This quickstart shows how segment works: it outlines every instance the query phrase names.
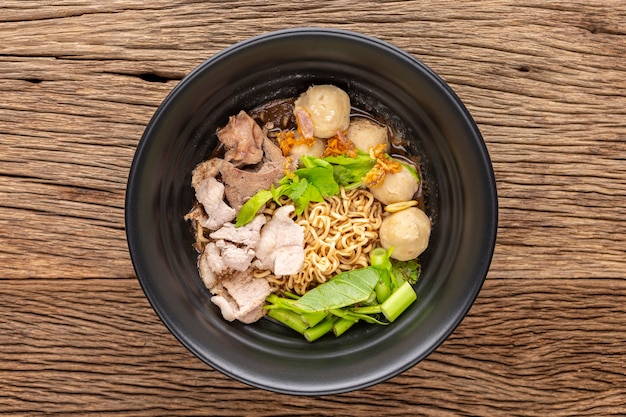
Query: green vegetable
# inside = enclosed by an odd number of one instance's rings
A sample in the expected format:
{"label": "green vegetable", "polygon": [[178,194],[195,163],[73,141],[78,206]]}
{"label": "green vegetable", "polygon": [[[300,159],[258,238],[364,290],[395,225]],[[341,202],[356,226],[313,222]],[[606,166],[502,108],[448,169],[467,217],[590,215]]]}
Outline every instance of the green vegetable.
{"label": "green vegetable", "polygon": [[391,259],[391,255],[394,249],[393,247],[388,250],[384,250],[386,249],[379,247],[374,249],[369,253],[370,259],[370,265],[375,268],[382,270],[390,271],[392,267]]}
{"label": "green vegetable", "polygon": [[359,152],[356,158],[345,156],[334,156],[323,158],[318,158],[310,156],[301,156],[304,167],[294,171],[293,175],[282,177],[278,187],[272,186],[270,190],[261,190],[244,203],[239,212],[235,223],[236,227],[245,225],[251,221],[259,210],[271,199],[278,203],[281,196],[286,196],[293,202],[296,209],[296,214],[302,214],[308,205],[312,202],[322,202],[327,197],[338,195],[341,186],[349,189],[359,187],[362,183],[362,177],[374,166],[375,161],[363,152]]}
{"label": "green vegetable", "polygon": [[386,301],[381,304],[381,309],[385,317],[391,322],[395,321],[402,312],[415,301],[417,297],[415,292],[411,285],[407,281],[392,293]]}
{"label": "green vegetable", "polygon": [[332,164],[333,164],[334,174],[335,181],[340,185],[348,189],[356,188],[362,184],[362,178],[372,169],[376,162],[368,154],[358,150],[357,158],[353,158],[343,155],[325,157],[324,160]]}
{"label": "green vegetable", "polygon": [[327,317],[328,317],[328,313],[326,312],[316,312],[312,313],[303,313],[301,314],[301,318],[309,327],[313,327],[314,326],[323,320]]}
{"label": "green vegetable", "polygon": [[301,156],[300,160],[306,168],[321,167],[326,168],[330,168],[331,166],[329,162],[323,159],[308,155],[304,155],[302,156]]}
{"label": "green vegetable", "polygon": [[357,319],[343,318],[339,318],[334,322],[332,330],[335,336],[337,337],[343,334],[344,333],[355,324],[359,321]]}
{"label": "green vegetable", "polygon": [[379,278],[379,274],[373,267],[366,268],[343,272],[326,282],[309,291],[299,299],[293,303],[294,306],[301,309],[306,312],[328,311],[331,309],[337,309],[359,303],[367,300],[374,288]]}
{"label": "green vegetable", "polygon": [[351,308],[344,309],[336,309],[330,310],[330,313],[335,316],[346,319],[355,320],[362,320],[368,323],[373,324],[386,325],[387,323],[381,321],[376,318],[376,315],[365,314],[356,312]]}
{"label": "green vegetable", "polygon": [[305,178],[291,184],[291,186],[287,188],[284,194],[291,200],[294,202],[296,214],[302,214],[310,202],[320,202],[324,201],[324,198],[320,191]]}
{"label": "green vegetable", "polygon": [[268,316],[273,318],[278,321],[286,325],[299,333],[303,334],[308,327],[308,325],[302,321],[300,315],[290,310],[278,308],[268,310]]}
{"label": "green vegetable", "polygon": [[392,282],[392,264],[390,258],[394,248],[393,247],[388,250],[381,248],[375,248],[370,253],[370,263],[372,267],[377,269],[379,274],[379,280],[375,286],[376,298],[379,303],[383,303],[392,293],[395,282]]}
{"label": "green vegetable", "polygon": [[394,261],[392,265],[392,275],[399,280],[403,281],[407,281],[412,284],[416,283],[419,277],[421,270],[419,263],[415,260],[410,260],[408,261]]}
{"label": "green vegetable", "polygon": [[308,180],[320,193],[323,197],[337,195],[339,192],[339,186],[335,180],[333,174],[333,169],[330,165],[327,167],[315,166],[315,167],[299,169],[294,172],[297,177]]}
{"label": "green vegetable", "polygon": [[367,172],[374,166],[376,161],[370,157],[368,153],[358,150],[356,157],[352,157],[345,155],[328,156],[322,159],[332,165],[340,165],[348,167],[353,170],[359,170]]}
{"label": "green vegetable", "polygon": [[392,285],[390,275],[387,271],[379,271],[380,276],[378,281],[375,287],[376,298],[379,304],[383,302],[392,294]]}
{"label": "green vegetable", "polygon": [[305,330],[303,334],[307,341],[312,342],[317,339],[324,335],[332,330],[335,322],[337,318],[333,316],[328,316],[322,321],[316,325]]}
{"label": "green vegetable", "polygon": [[371,315],[383,313],[382,312],[380,303],[376,305],[365,306],[359,307],[355,307],[350,310],[351,313],[360,314]]}
{"label": "green vegetable", "polygon": [[261,190],[243,204],[237,216],[235,226],[238,227],[242,226],[250,222],[255,217],[257,213],[272,197],[272,192],[268,190]]}
{"label": "green vegetable", "polygon": [[[416,261],[400,262],[390,259],[393,248],[386,250],[379,247],[370,252],[370,267],[344,272],[299,297],[287,292],[283,298],[274,294],[268,295],[266,308],[269,316],[303,334],[306,339],[311,342],[332,331],[335,336],[343,334],[357,322],[364,321],[371,324],[386,325],[396,320],[417,298],[410,279],[418,273],[409,271],[410,266],[420,268]],[[380,282],[384,283],[387,294],[383,297],[377,297],[382,290]]]}

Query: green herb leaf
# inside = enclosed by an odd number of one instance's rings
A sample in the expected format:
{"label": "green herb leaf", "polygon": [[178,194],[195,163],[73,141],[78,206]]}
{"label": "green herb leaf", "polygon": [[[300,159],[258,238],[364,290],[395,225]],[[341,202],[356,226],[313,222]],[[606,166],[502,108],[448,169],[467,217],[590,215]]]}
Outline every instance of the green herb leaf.
{"label": "green herb leaf", "polygon": [[375,164],[375,160],[373,159],[367,154],[359,150],[357,157],[353,158],[345,155],[331,156],[324,158],[324,160],[332,164],[335,181],[340,185],[349,188],[354,188],[362,184],[362,179],[372,168]]}
{"label": "green herb leaf", "polygon": [[323,160],[329,163],[336,165],[345,165],[364,164],[371,163],[372,165],[376,162],[369,155],[368,153],[358,150],[357,151],[357,157],[351,157],[346,155],[342,155],[328,156],[323,158]]}
{"label": "green herb leaf", "polygon": [[302,214],[309,204],[311,202],[319,202],[324,201],[324,198],[318,189],[303,178],[303,179],[292,185],[284,194],[291,199],[295,205],[296,213],[298,215]]}
{"label": "green herb leaf", "polygon": [[271,191],[267,190],[261,190],[253,196],[243,204],[237,216],[235,227],[239,227],[245,225],[251,221],[256,215],[263,205],[267,203],[272,197]]}
{"label": "green herb leaf", "polygon": [[272,195],[272,199],[278,204],[281,205],[279,200],[281,196],[285,195],[286,191],[290,189],[291,183],[289,182],[284,184],[280,184],[279,187],[276,187],[272,184],[270,191]]}
{"label": "green herb leaf", "polygon": [[261,190],[246,202],[242,207],[237,217],[236,226],[238,227],[246,224],[251,221],[264,204],[271,199],[278,203],[281,196],[285,195],[294,202],[297,214],[302,214],[310,202],[321,202],[327,197],[339,194],[340,187],[353,188],[360,185],[362,177],[374,166],[375,162],[368,154],[359,151],[358,156],[354,158],[343,155],[320,158],[305,156],[301,157],[304,167],[293,172],[294,176],[285,176],[280,181],[278,187],[272,186],[270,190]]}
{"label": "green herb leaf", "polygon": [[300,199],[305,192],[309,184],[306,178],[304,178],[296,182],[293,182],[290,186],[285,189],[285,195],[294,201]]}
{"label": "green herb leaf", "polygon": [[307,190],[310,186],[306,178],[298,181],[291,184],[289,188],[285,191],[285,195],[293,202],[296,210],[296,214],[301,215],[307,206],[310,200],[308,199]]}
{"label": "green herb leaf", "polygon": [[354,175],[353,171],[345,167],[346,166],[337,165],[333,167],[334,170],[333,175],[335,180],[338,184],[342,186],[346,186],[360,181],[360,178],[358,178]]}
{"label": "green herb leaf", "polygon": [[321,167],[326,168],[330,168],[331,166],[329,162],[323,159],[311,156],[305,155],[301,157],[301,161],[302,161],[305,168]]}
{"label": "green herb leaf", "polygon": [[292,304],[305,311],[311,312],[322,311],[327,311],[353,305],[367,300],[372,292],[379,278],[379,274],[375,268],[368,267],[366,268],[343,272],[306,293],[299,299]]}
{"label": "green herb leaf", "polygon": [[400,261],[394,260],[392,263],[392,274],[397,278],[407,281],[412,284],[416,283],[419,277],[421,268],[419,263],[415,260],[404,261]]}
{"label": "green herb leaf", "polygon": [[304,168],[296,170],[294,173],[300,178],[306,179],[311,184],[318,189],[322,196],[333,196],[339,194],[339,186],[334,178],[332,165],[331,167],[330,164],[326,167],[318,166],[314,166],[310,168]]}

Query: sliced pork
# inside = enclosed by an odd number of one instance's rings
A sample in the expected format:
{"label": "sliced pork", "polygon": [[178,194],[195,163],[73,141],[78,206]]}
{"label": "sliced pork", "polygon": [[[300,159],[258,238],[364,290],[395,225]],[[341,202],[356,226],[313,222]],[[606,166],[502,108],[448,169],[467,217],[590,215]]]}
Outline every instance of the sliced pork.
{"label": "sliced pork", "polygon": [[214,242],[209,242],[205,247],[203,252],[198,259],[198,270],[204,284],[210,290],[218,284],[218,278],[217,274],[223,273],[225,266],[221,258],[219,249]]}
{"label": "sliced pork", "polygon": [[244,111],[240,111],[236,116],[231,116],[227,125],[217,131],[218,140],[224,144],[226,151],[224,159],[237,167],[248,165],[254,165],[262,161],[263,155],[262,144],[266,137],[260,126]]}
{"label": "sliced pork", "polygon": [[195,191],[196,199],[204,209],[204,213],[196,207],[186,215],[186,220],[196,220],[204,227],[211,230],[218,230],[223,224],[232,220],[236,217],[236,210],[230,207],[224,200],[224,196],[225,186],[215,178],[219,173],[223,160],[217,158],[213,158],[197,165],[192,172],[192,186]]}
{"label": "sliced pork", "polygon": [[217,230],[225,223],[235,219],[237,211],[223,201],[225,186],[213,177],[209,177],[200,182],[195,189],[196,193],[196,198],[203,206],[207,217],[199,220],[201,225],[211,230]]}
{"label": "sliced pork", "polygon": [[254,260],[277,274],[284,275],[298,272],[302,267],[304,256],[304,233],[302,228],[294,223],[289,216],[294,210],[292,205],[277,210],[274,218],[267,225],[265,215],[258,215],[244,227],[235,227],[232,222],[241,206],[258,191],[276,185],[284,175],[287,161],[279,147],[274,144],[250,116],[243,112],[230,118],[228,125],[218,131],[218,137],[225,149],[224,158],[213,158],[197,165],[192,174],[192,183],[198,203],[185,218],[193,220],[210,231],[209,236],[203,235],[199,238],[204,249],[198,260],[198,269],[204,284],[212,294],[211,301],[219,307],[224,318],[229,321],[236,320],[246,323],[254,322],[264,315],[263,307],[267,296],[271,293],[271,286],[265,278],[254,278],[252,264]]}
{"label": "sliced pork", "polygon": [[217,240],[221,239],[225,240],[249,247],[254,248],[256,247],[260,239],[260,232],[261,228],[266,222],[265,215],[260,214],[252,218],[254,219],[244,226],[239,227],[235,227],[233,223],[225,223],[220,229],[210,233],[210,237]]}
{"label": "sliced pork", "polygon": [[250,248],[237,246],[237,245],[231,242],[223,240],[218,240],[214,243],[219,249],[222,262],[229,269],[237,271],[245,271],[250,265],[255,256],[254,250]]}
{"label": "sliced pork", "polygon": [[242,169],[227,161],[224,161],[220,168],[221,178],[225,185],[225,194],[229,204],[237,210],[252,196],[262,189],[269,189],[272,184],[277,185],[280,180],[285,175],[286,159],[282,154],[282,151],[270,139],[265,139],[263,143],[264,156],[262,161],[254,170]]}
{"label": "sliced pork", "polygon": [[198,268],[203,282],[213,295],[210,301],[219,306],[224,318],[230,321],[238,320],[248,324],[262,317],[264,313],[262,307],[266,298],[270,291],[270,287],[266,279],[255,279],[252,274],[251,264],[255,256],[255,249],[261,238],[260,231],[266,221],[262,214],[256,216],[251,222],[244,226],[237,228],[231,223],[227,223],[209,235],[213,240],[206,244],[204,251],[199,257]]}
{"label": "sliced pork", "polygon": [[229,321],[237,320],[246,323],[251,323],[256,321],[263,317],[265,300],[271,292],[270,284],[264,278],[254,278],[250,270],[240,272],[234,272],[228,275],[221,277],[219,286],[215,288],[215,294],[210,300],[220,308],[223,317]]}
{"label": "sliced pork", "polygon": [[304,260],[304,229],[295,223],[291,218],[291,214],[296,209],[291,205],[286,205],[276,210],[272,218],[261,231],[261,239],[256,249],[256,254],[257,260],[254,265],[261,269],[270,269],[277,276],[289,275],[298,273],[302,267]]}
{"label": "sliced pork", "polygon": [[243,271],[249,268],[255,254],[254,250],[260,241],[260,232],[261,228],[265,223],[265,217],[262,215],[257,215],[251,222],[244,226],[237,228],[231,223],[227,223],[222,227],[209,235],[213,240],[206,245],[204,250],[199,259],[199,264],[200,274],[210,290],[216,283],[216,277],[230,270]]}
{"label": "sliced pork", "polygon": [[215,177],[219,174],[221,166],[224,161],[220,158],[213,158],[208,160],[207,160],[200,163],[193,169],[192,174],[192,179],[191,183],[193,188],[195,189],[199,186],[201,182],[211,177]]}

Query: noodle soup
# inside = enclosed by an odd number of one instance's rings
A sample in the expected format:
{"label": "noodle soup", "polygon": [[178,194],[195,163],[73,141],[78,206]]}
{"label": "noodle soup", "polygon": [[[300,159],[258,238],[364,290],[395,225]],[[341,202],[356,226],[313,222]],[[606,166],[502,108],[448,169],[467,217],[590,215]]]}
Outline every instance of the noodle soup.
{"label": "noodle soup", "polygon": [[[405,150],[403,141],[386,122],[350,105],[350,99],[344,91],[332,85],[312,86],[298,97],[272,101],[250,111],[231,116],[227,125],[217,131],[219,145],[210,157],[194,169],[192,180],[197,202],[187,216],[195,230],[200,275],[225,319],[251,323],[267,315],[291,326],[282,313],[296,313],[306,326],[294,328],[304,334],[323,324],[337,334],[335,327],[344,319],[353,324],[359,321],[382,324],[396,319],[396,313],[388,313],[384,302],[401,287],[408,291],[403,309],[415,299],[411,286],[419,274],[418,256],[427,248],[431,223],[424,211],[423,187],[418,163]],[[312,306],[306,301],[325,293],[335,293],[343,289],[326,287],[326,283],[346,283],[346,288],[363,286],[363,295],[348,290],[347,300],[338,300],[332,295],[320,305]],[[305,314],[318,314],[319,324],[306,321]]]}

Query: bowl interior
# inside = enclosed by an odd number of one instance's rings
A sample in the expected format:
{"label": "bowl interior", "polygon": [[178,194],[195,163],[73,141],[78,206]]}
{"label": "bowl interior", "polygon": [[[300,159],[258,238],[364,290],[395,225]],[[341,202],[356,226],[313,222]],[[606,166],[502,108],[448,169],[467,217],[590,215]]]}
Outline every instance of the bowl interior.
{"label": "bowl interior", "polygon": [[[343,392],[379,383],[411,367],[433,351],[457,326],[477,296],[488,269],[495,241],[497,210],[495,186],[490,160],[479,132],[464,106],[441,79],[411,56],[383,42],[351,32],[317,29],[300,29],[272,33],[240,43],[211,58],[182,80],[158,109],[139,144],[128,181],[126,215],[129,248],[137,276],[154,309],[173,334],[198,357],[216,369],[247,384],[278,392],[313,395]],[[315,84],[335,84],[349,93],[353,105],[382,118],[410,141],[410,149],[421,161],[425,186],[427,212],[434,220],[430,246],[421,257],[422,275],[416,287],[419,299],[394,323],[388,326],[358,326],[339,338],[327,337],[310,344],[300,336],[264,318],[251,326],[224,321],[198,276],[192,231],[183,218],[193,204],[194,195],[190,184],[192,168],[208,156],[217,143],[215,129],[226,124],[229,116],[275,99],[295,96]]]}

